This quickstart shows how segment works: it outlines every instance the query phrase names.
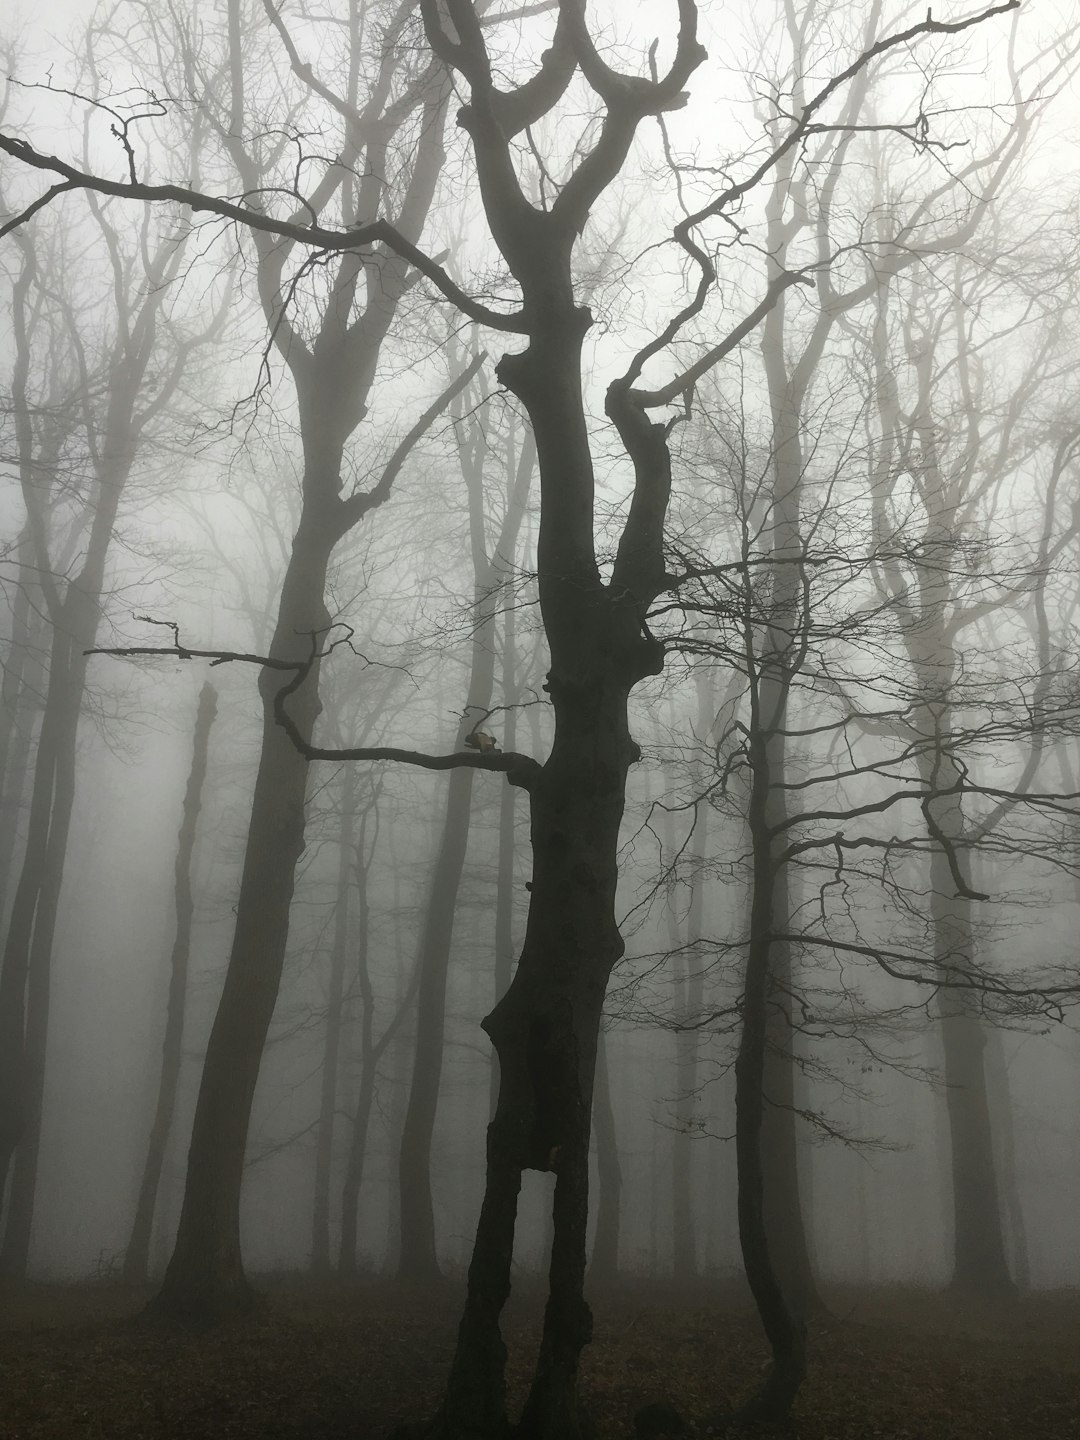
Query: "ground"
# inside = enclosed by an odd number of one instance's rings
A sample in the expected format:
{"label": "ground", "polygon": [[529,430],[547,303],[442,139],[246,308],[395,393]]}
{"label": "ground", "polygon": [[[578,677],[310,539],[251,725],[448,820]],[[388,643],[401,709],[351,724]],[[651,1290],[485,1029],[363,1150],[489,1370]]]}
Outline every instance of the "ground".
{"label": "ground", "polygon": [[[373,1280],[347,1287],[296,1281],[265,1283],[266,1300],[249,1319],[196,1335],[136,1321],[147,1294],[116,1286],[9,1286],[0,1293],[0,1437],[12,1440],[381,1440],[398,1421],[422,1418],[438,1395],[453,1345],[460,1294],[454,1286],[433,1295]],[[1080,1291],[1031,1296],[1009,1304],[966,1303],[924,1291],[829,1291],[831,1317],[817,1326],[811,1345],[809,1377],[791,1425],[774,1434],[816,1440],[1080,1440]],[[764,1364],[765,1350],[754,1315],[737,1287],[709,1286],[677,1294],[641,1281],[595,1298],[596,1337],[586,1353],[582,1388],[599,1440],[628,1440],[635,1411],[653,1401],[667,1401],[694,1419],[745,1398]],[[539,1315],[538,1297],[526,1293],[507,1314],[514,1395],[522,1395]]]}

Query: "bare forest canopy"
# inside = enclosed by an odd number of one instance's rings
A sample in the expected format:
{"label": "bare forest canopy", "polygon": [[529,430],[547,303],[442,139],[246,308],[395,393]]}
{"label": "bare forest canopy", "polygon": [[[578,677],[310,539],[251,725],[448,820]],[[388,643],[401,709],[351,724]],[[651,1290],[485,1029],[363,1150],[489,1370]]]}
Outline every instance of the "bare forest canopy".
{"label": "bare forest canopy", "polygon": [[[443,1440],[568,1440],[615,1433],[610,1391],[579,1383],[594,1328],[589,1296],[675,1285],[718,1307],[745,1286],[769,1362],[749,1377],[716,1348],[692,1390],[679,1366],[635,1418],[636,1434],[704,1435],[787,1421],[829,1323],[832,1286],[945,1288],[979,1312],[1080,1282],[1076,1228],[1080,861],[1080,420],[1076,101],[1080,30],[1066,4],[807,0],[586,5],[585,0],[218,0],[182,5],[120,0],[85,11],[63,38],[9,26],[0,125],[0,279],[10,320],[0,355],[0,1285],[115,1278],[166,1327],[252,1317],[266,1271],[405,1287],[393,1324],[411,1327],[410,1297],[462,1281],[460,1319],[424,1421],[402,1394],[397,1435]],[[540,1273],[544,1315],[524,1357],[506,1305]],[[836,1416],[867,1401],[830,1380]]]}

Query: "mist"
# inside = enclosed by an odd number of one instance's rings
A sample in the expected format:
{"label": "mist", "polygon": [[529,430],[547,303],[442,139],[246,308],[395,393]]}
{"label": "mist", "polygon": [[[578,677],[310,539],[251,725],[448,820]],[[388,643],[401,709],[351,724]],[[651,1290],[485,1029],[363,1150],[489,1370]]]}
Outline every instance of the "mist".
{"label": "mist", "polygon": [[1080,1425],[1077,1091],[1080,897],[1078,265],[1075,106],[1080,34],[1069,8],[1045,4],[720,4],[228,3],[166,8],[123,0],[8,26],[0,146],[0,635],[0,1289],[3,1434],[569,1440],[611,1436],[1064,1437]]}

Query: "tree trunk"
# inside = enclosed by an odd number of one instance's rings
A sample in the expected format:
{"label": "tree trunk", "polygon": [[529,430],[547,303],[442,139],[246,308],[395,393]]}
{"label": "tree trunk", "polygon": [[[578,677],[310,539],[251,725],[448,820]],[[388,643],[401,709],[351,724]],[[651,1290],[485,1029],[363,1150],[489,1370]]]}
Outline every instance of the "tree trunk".
{"label": "tree trunk", "polygon": [[180,1075],[193,916],[192,865],[198,820],[207,768],[209,734],[216,713],[217,693],[208,681],[201,689],[195,725],[192,761],[184,800],[175,868],[176,931],[171,957],[164,1040],[156,1104],[132,1230],[124,1262],[124,1279],[130,1283],[144,1284],[148,1276],[150,1244],[161,1172],[174,1110]]}
{"label": "tree trunk", "polygon": [[31,608],[31,575],[33,556],[28,534],[24,531],[18,546],[18,584],[12,608],[12,627],[0,694],[0,925],[6,923],[10,896],[10,882],[29,771],[32,739],[36,727],[35,714],[40,708],[39,694],[46,684],[41,649],[45,642],[40,614],[41,596]]}
{"label": "tree trunk", "polygon": [[[342,1191],[341,1232],[338,1265],[339,1274],[350,1276],[355,1275],[359,1197],[362,1182],[371,1109],[374,1097],[378,1061],[393,1032],[389,1026],[377,1047],[374,1041],[374,997],[368,962],[369,948],[368,858],[366,848],[366,824],[362,827],[356,862],[357,904],[356,927],[357,982],[361,1005],[361,1071],[358,1096],[353,1115]],[[403,1018],[405,1005],[398,1014]]]}
{"label": "tree trunk", "polygon": [[346,1277],[356,1274],[359,1205],[371,1111],[374,1099],[379,1062],[403,1024],[415,1000],[419,984],[419,966],[415,966],[395,1011],[378,1040],[374,1039],[374,997],[368,965],[369,911],[367,888],[367,865],[365,833],[362,828],[357,869],[357,977],[362,1009],[361,1032],[361,1070],[356,1104],[354,1109],[342,1193],[341,1239],[338,1263],[339,1273]]}
{"label": "tree trunk", "polygon": [[[239,1212],[247,1134],[261,1058],[277,998],[286,947],[296,867],[303,849],[308,762],[274,718],[274,697],[284,683],[278,671],[266,669],[259,680],[263,714],[262,742],[238,901],[236,927],[222,994],[210,1035],[196,1107],[184,1195],[176,1242],[155,1307],[178,1318],[208,1320],[252,1303],[254,1295],[244,1273],[240,1249]],[[287,568],[271,656],[276,659],[305,661],[310,657],[311,637],[325,632],[329,620],[323,599],[328,559],[337,534],[330,525],[317,523],[306,505]],[[302,686],[291,697],[290,712],[303,738],[310,741],[319,706],[317,661]]]}
{"label": "tree trunk", "polygon": [[[986,1039],[980,1017],[972,1010],[966,993],[941,991],[937,1000],[943,1049],[952,1183],[954,1236],[952,1287],[958,1291],[988,1295],[1012,1295],[1016,1289],[1009,1271],[1003,1231],[985,1065]],[[952,935],[958,901],[947,896],[951,919],[947,930]],[[940,898],[936,893],[931,906],[936,909]]]}
{"label": "tree trunk", "polygon": [[[512,977],[515,952],[513,934],[516,843],[516,786],[503,785],[500,797],[496,903],[494,933],[494,1002],[498,1002],[509,986]],[[517,748],[517,731],[516,627],[513,591],[509,583],[504,589],[502,667],[501,687],[504,707],[504,749],[514,753]],[[493,1118],[498,1098],[498,1079],[497,1058],[493,1050],[491,1057],[489,1118]]]}
{"label": "tree trunk", "polygon": [[[35,560],[52,630],[48,684],[35,767],[26,847],[9,919],[0,977],[0,1200],[13,1152],[17,1151],[0,1262],[9,1273],[24,1273],[29,1255],[44,1091],[53,946],[75,792],[77,730],[86,687],[88,649],[94,645],[101,616],[107,563],[120,505],[137,454],[145,418],[137,409],[144,376],[157,348],[157,324],[166,293],[181,264],[184,246],[171,237],[148,262],[144,274],[146,289],[137,305],[123,283],[114,289],[120,312],[115,337],[103,348],[104,414],[86,412],[87,442],[93,459],[93,480],[81,520],[87,525],[80,564],[56,565],[50,551],[48,505],[54,476],[42,472],[43,451],[37,448],[28,389],[31,341],[26,302],[38,270],[33,252],[24,246],[25,263],[15,288],[16,357],[12,375],[21,490],[35,541]],[[158,399],[178,383],[184,364],[178,358]],[[94,200],[95,216],[115,242]]]}
{"label": "tree trunk", "polygon": [[431,1177],[431,1149],[442,1074],[447,983],[456,904],[468,841],[474,771],[463,768],[454,770],[449,779],[443,830],[433,873],[418,957],[420,974],[413,1070],[399,1156],[401,1226],[399,1274],[402,1279],[431,1283],[442,1278],[437,1259]]}
{"label": "tree trunk", "polygon": [[[1016,1290],[1008,1269],[1001,1213],[984,1053],[986,1042],[981,1021],[968,990],[944,988],[937,993],[937,1009],[943,1050],[953,1203],[953,1289],[972,1293],[1010,1295]],[[931,859],[931,893],[930,910],[935,960],[943,976],[969,972],[975,954],[971,894],[958,893],[957,873],[970,893],[969,858],[964,843],[964,821],[959,793],[930,803],[940,836],[952,851],[952,861],[941,843],[936,844]],[[947,727],[937,706],[924,717],[930,732],[941,736],[941,748],[924,754],[921,768],[928,785],[942,787],[959,778],[953,767]],[[945,694],[951,684],[951,648],[943,643],[935,647],[938,664],[922,666],[923,679],[928,679],[930,670],[946,665]],[[932,623],[920,638],[934,645],[936,628]]]}
{"label": "tree trunk", "polygon": [[[787,1275],[777,1264],[778,1206],[791,1198],[768,1185],[764,1133],[768,1108],[775,1102],[767,1092],[774,971],[775,886],[783,871],[774,859],[772,829],[776,793],[769,765],[769,740],[758,726],[751,732],[752,786],[749,814],[753,860],[753,890],[740,1041],[736,1062],[736,1140],[739,1236],[747,1278],[772,1351],[772,1363],[765,1380],[743,1411],[745,1418],[767,1421],[780,1420],[787,1414],[801,1384],[805,1368],[805,1318],[796,1308]],[[785,1063],[779,1074],[790,1073]]]}
{"label": "tree trunk", "polygon": [[[402,1278],[423,1282],[439,1280],[431,1186],[431,1149],[442,1071],[448,969],[456,906],[469,835],[474,770],[454,769],[449,780],[443,831],[436,860],[419,953],[420,979],[414,1068],[400,1151],[401,1236],[399,1272]],[[495,607],[498,594],[497,573],[513,555],[536,456],[530,439],[523,444],[509,485],[502,526],[491,556],[487,552],[483,461],[486,442],[482,427],[476,426],[468,440],[459,440],[459,458],[468,493],[470,542],[474,576],[474,624],[465,715],[458,737],[458,749],[488,716],[494,691]]]}
{"label": "tree trunk", "polygon": [[505,1432],[505,1352],[498,1319],[509,1292],[517,1200],[524,1168],[556,1172],[549,1290],[540,1353],[519,1433],[530,1440],[572,1440],[581,1433],[576,1394],[579,1353],[591,1334],[591,1314],[583,1296],[587,1218],[590,1112],[598,1031],[607,979],[622,946],[614,918],[617,846],[627,768],[638,755],[626,726],[626,699],[631,686],[612,663],[620,650],[600,636],[617,633],[599,592],[573,629],[594,638],[588,654],[559,662],[554,644],[548,686],[556,711],[556,736],[550,759],[530,786],[534,868],[528,924],[522,954],[510,987],[484,1023],[501,1062],[499,1102],[488,1132],[486,1188],[469,1275],[467,1299],[443,1411],[441,1433],[449,1437],[498,1436]]}
{"label": "tree trunk", "polygon": [[[0,1256],[0,1269],[9,1274],[25,1274],[30,1246],[44,1091],[53,944],[75,791],[76,738],[86,671],[84,645],[92,642],[97,611],[73,584],[54,624],[46,704],[35,767],[27,845],[11,911],[0,979],[0,1197],[13,1155],[16,1159]],[[83,618],[92,607],[93,617],[88,634]]]}
{"label": "tree trunk", "polygon": [[609,1285],[618,1279],[622,1186],[622,1173],[618,1150],[615,1111],[611,1091],[607,1036],[602,1029],[598,1037],[593,1114],[596,1136],[596,1149],[599,1190],[594,1240],[589,1270],[590,1282]]}
{"label": "tree trunk", "polygon": [[331,1272],[330,1201],[334,1126],[337,1104],[339,1059],[341,1043],[345,968],[348,943],[350,885],[353,868],[353,836],[357,784],[355,767],[347,766],[342,777],[338,868],[324,1047],[320,1089],[320,1109],[316,1140],[316,1159],[313,1203],[311,1269],[316,1275],[325,1276]]}
{"label": "tree trunk", "polygon": [[1026,1227],[1016,1161],[1013,1101],[1003,1039],[999,1032],[991,1032],[986,1038],[987,1043],[984,1058],[987,1077],[991,1113],[995,1118],[993,1129],[997,1145],[997,1155],[1005,1213],[1007,1217],[1011,1241],[1011,1271],[1018,1291],[1024,1293],[1030,1289],[1030,1266]]}

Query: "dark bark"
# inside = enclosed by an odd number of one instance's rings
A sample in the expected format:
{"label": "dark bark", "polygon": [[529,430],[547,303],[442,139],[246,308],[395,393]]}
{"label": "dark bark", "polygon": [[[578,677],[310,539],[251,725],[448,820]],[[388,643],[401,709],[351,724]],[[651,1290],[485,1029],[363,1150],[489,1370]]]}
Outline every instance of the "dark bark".
{"label": "dark bark", "polygon": [[[641,118],[672,105],[702,56],[688,6],[672,72],[657,84],[628,86],[605,68],[588,41],[575,7],[561,7],[555,40],[535,81],[506,97],[496,91],[475,7],[455,0],[450,9],[458,40],[448,38],[435,0],[424,0],[422,11],[430,45],[470,84],[470,103],[459,115],[472,140],[482,200],[492,234],[522,290],[527,347],[501,360],[497,376],[525,405],[535,438],[541,482],[537,567],[540,604],[550,655],[547,687],[556,720],[553,746],[542,768],[528,775],[533,871],[526,937],[511,984],[484,1023],[499,1058],[499,1101],[488,1129],[486,1183],[456,1351],[436,1432],[447,1440],[493,1440],[506,1434],[505,1352],[498,1321],[509,1291],[515,1219],[523,1169],[554,1171],[553,1239],[542,1340],[518,1433],[530,1440],[575,1440],[582,1432],[575,1384],[580,1354],[591,1333],[591,1313],[584,1299],[591,1107],[597,1040],[607,980],[623,946],[614,915],[618,843],[628,768],[639,756],[627,725],[627,699],[638,681],[663,667],[663,651],[643,624],[646,608],[663,585],[662,529],[671,487],[665,428],[651,423],[624,381],[609,390],[608,408],[634,464],[635,489],[609,584],[602,582],[595,552],[593,466],[583,401],[581,346],[592,317],[576,305],[569,260],[591,205],[619,171]],[[523,196],[510,156],[509,139],[553,105],[583,55],[605,102],[606,116],[596,148],[579,163],[549,211],[537,209]]]}
{"label": "dark bark", "polygon": [[183,803],[176,858],[174,892],[177,929],[171,953],[166,1018],[157,1096],[131,1234],[124,1260],[124,1279],[130,1283],[146,1283],[149,1266],[149,1253],[161,1173],[174,1111],[180,1073],[194,907],[192,884],[192,870],[196,833],[207,769],[209,734],[216,714],[217,693],[208,681],[201,689],[194,731],[192,762]]}
{"label": "dark bark", "polygon": [[530,409],[544,483],[539,558],[541,602],[551,651],[548,687],[556,718],[555,740],[547,763],[530,784],[533,877],[525,942],[511,986],[484,1023],[500,1060],[500,1097],[488,1134],[486,1188],[469,1275],[468,1294],[440,1425],[446,1436],[500,1435],[505,1427],[505,1352],[497,1320],[509,1292],[517,1198],[524,1168],[555,1172],[554,1235],[541,1349],[521,1424],[521,1435],[570,1440],[581,1432],[575,1386],[579,1353],[591,1334],[591,1314],[583,1296],[588,1195],[590,1111],[598,1029],[606,983],[622,944],[614,918],[617,846],[627,771],[638,755],[625,721],[627,697],[638,678],[660,666],[659,649],[643,635],[633,599],[600,583],[591,551],[592,471],[581,398],[580,365],[581,325],[572,313],[545,326],[526,353],[503,361],[501,376]]}

